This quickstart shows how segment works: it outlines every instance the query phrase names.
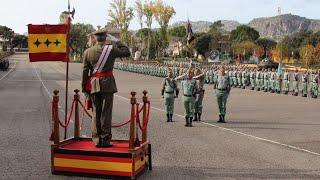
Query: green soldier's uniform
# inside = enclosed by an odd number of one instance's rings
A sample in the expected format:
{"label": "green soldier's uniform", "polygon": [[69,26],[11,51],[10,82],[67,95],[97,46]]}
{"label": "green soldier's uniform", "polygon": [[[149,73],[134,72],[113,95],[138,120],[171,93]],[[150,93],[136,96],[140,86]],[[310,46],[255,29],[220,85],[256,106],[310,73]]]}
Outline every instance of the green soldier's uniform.
{"label": "green soldier's uniform", "polygon": [[246,80],[247,76],[247,74],[246,70],[244,70],[241,72],[242,82],[242,89],[245,89],[246,84],[247,84]]}
{"label": "green soldier's uniform", "polygon": [[195,101],[195,108],[194,121],[201,121],[202,110],[203,108],[202,104],[204,96],[204,91],[205,93],[204,86],[205,82],[204,81],[204,77],[202,77],[197,81],[198,85],[198,90],[197,95]]}
{"label": "green soldier's uniform", "polygon": [[219,121],[217,122],[220,122],[224,123],[225,121],[226,107],[227,103],[227,99],[229,95],[230,91],[229,76],[225,74],[223,77],[220,73],[218,76],[217,88],[216,91],[216,96],[218,105],[219,115]]}
{"label": "green soldier's uniform", "polygon": [[298,96],[299,92],[299,86],[298,88],[299,84],[299,74],[298,73],[294,73],[293,78],[292,77],[293,84],[292,89],[293,87],[292,94],[294,96]]}
{"label": "green soldier's uniform", "polygon": [[269,89],[269,75],[266,69],[263,73],[264,87],[264,92],[267,92]]}
{"label": "green soldier's uniform", "polygon": [[176,96],[177,96],[179,91],[177,87],[176,81],[173,79],[169,77],[166,77],[163,82],[162,96],[164,97],[165,103],[165,108],[167,115],[167,122],[174,122],[172,121],[174,109],[174,100]]}
{"label": "green soldier's uniform", "polygon": [[283,89],[285,94],[288,94],[289,90],[289,74],[290,73],[286,72],[284,74],[283,80],[284,78],[283,86],[285,87]]}
{"label": "green soldier's uniform", "polygon": [[261,75],[261,71],[259,69],[256,73],[256,90],[259,91],[261,90],[261,77],[262,79]]}
{"label": "green soldier's uniform", "polygon": [[234,87],[237,87],[238,86],[237,75],[237,71],[235,70],[233,71],[232,80],[233,78],[233,83]]}
{"label": "green soldier's uniform", "polygon": [[275,89],[278,94],[282,93],[281,92],[281,87],[282,79],[282,75],[278,73],[276,73],[276,74]]}
{"label": "green soldier's uniform", "polygon": [[254,90],[256,85],[256,74],[254,70],[251,70],[250,74],[250,78],[251,90]]}
{"label": "green soldier's uniform", "polygon": [[197,87],[196,80],[194,79],[186,79],[181,82],[181,86],[183,94],[183,102],[185,110],[185,114],[186,124],[187,127],[192,127],[192,123],[194,111],[195,97],[197,91]]}
{"label": "green soldier's uniform", "polygon": [[302,97],[307,97],[308,91],[308,74],[306,73],[302,75],[302,81],[301,79],[302,83]]}
{"label": "green soldier's uniform", "polygon": [[318,97],[319,81],[319,75],[317,74],[313,74],[312,77],[312,86],[311,90],[312,98],[316,98]]}
{"label": "green soldier's uniform", "polygon": [[[110,75],[106,76],[96,77],[96,80],[92,81],[88,73],[92,73],[101,55],[105,45],[99,42],[95,45],[84,52],[84,58],[82,80],[82,90],[84,93],[91,94],[90,96],[92,101],[93,109],[92,134],[92,138],[96,145],[102,147],[110,146],[110,143],[112,136],[111,132],[112,120],[113,96],[117,91],[115,80],[112,73],[114,66],[115,59],[119,57],[127,57],[131,55],[129,49],[118,42],[112,44],[112,48],[105,64],[101,72],[109,74]],[[87,87],[87,82],[91,83],[92,89],[89,93]]]}
{"label": "green soldier's uniform", "polygon": [[274,93],[275,91],[276,76],[276,74],[273,70],[271,73],[270,82],[271,93]]}

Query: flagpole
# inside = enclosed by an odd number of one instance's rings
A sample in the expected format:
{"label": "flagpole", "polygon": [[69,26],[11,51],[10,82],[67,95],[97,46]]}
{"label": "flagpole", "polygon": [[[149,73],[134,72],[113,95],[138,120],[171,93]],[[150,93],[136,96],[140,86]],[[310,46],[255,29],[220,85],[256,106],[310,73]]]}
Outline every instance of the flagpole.
{"label": "flagpole", "polygon": [[[65,100],[65,123],[66,125],[67,121],[68,115],[67,117],[68,111],[68,88],[69,72],[69,58],[68,59],[66,66],[66,85]],[[68,19],[67,23],[71,23],[69,22],[70,14],[70,0],[68,0]],[[67,137],[67,127],[65,127],[64,138],[65,140]],[[69,46],[69,40],[67,45]],[[68,58],[69,56],[69,51],[68,53]]]}

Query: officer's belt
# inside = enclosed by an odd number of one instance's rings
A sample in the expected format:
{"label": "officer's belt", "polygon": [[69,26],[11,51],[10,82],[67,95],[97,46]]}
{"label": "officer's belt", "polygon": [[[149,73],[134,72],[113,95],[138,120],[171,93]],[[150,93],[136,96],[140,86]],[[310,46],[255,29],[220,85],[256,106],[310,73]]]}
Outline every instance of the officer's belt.
{"label": "officer's belt", "polygon": [[223,91],[227,91],[227,88],[221,89],[218,88],[218,90]]}
{"label": "officer's belt", "polygon": [[92,77],[100,78],[107,77],[112,77],[113,75],[113,71],[111,70],[112,71],[99,72],[92,74],[91,78]]}
{"label": "officer's belt", "polygon": [[169,94],[173,94],[175,92],[169,92],[165,91],[165,93]]}

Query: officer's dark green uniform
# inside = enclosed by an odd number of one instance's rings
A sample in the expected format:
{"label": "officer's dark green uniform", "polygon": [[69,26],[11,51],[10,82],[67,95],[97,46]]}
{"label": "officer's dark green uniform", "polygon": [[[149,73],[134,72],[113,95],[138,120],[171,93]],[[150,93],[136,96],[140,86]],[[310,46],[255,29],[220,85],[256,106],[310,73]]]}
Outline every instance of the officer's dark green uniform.
{"label": "officer's dark green uniform", "polygon": [[174,105],[174,99],[178,96],[179,92],[176,82],[173,78],[173,73],[171,69],[169,69],[167,70],[168,74],[168,77],[165,78],[163,82],[162,95],[165,101],[165,108],[167,115],[167,122],[173,122],[172,117],[173,119]]}
{"label": "officer's dark green uniform", "polygon": [[[92,101],[93,109],[92,134],[92,138],[95,143],[97,147],[107,147],[111,146],[111,141],[112,136],[111,131],[112,122],[113,94],[117,92],[115,80],[112,74],[115,58],[122,57],[126,57],[130,56],[130,52],[128,48],[123,45],[119,42],[106,42],[106,30],[102,29],[94,33],[98,43],[92,47],[88,48],[84,53],[83,71],[82,78],[82,91],[85,93],[90,95]],[[99,77],[94,83],[90,80],[90,76],[98,61],[106,44],[108,45],[112,45],[112,48],[105,64],[101,72],[103,73],[110,74],[107,76]],[[87,83],[91,83],[92,87],[91,93],[87,91]]]}
{"label": "officer's dark green uniform", "polygon": [[226,68],[222,67],[218,76],[218,79],[216,91],[216,96],[218,105],[219,115],[219,119],[218,123],[225,123],[225,119],[227,100],[228,96],[230,92],[229,76],[226,74],[225,73],[225,69]]}

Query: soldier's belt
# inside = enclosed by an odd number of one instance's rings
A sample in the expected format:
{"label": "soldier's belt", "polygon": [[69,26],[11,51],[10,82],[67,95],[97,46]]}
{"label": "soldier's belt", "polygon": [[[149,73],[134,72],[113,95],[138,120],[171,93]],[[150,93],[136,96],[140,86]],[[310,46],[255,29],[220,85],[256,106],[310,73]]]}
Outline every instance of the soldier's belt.
{"label": "soldier's belt", "polygon": [[165,93],[170,94],[174,94],[174,92],[169,92],[165,91]]}
{"label": "soldier's belt", "polygon": [[193,97],[193,95],[188,95],[184,94],[184,96],[189,97]]}
{"label": "soldier's belt", "polygon": [[223,91],[227,91],[227,88],[221,89],[218,88],[218,90]]}

